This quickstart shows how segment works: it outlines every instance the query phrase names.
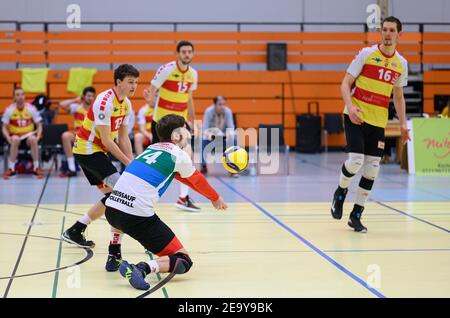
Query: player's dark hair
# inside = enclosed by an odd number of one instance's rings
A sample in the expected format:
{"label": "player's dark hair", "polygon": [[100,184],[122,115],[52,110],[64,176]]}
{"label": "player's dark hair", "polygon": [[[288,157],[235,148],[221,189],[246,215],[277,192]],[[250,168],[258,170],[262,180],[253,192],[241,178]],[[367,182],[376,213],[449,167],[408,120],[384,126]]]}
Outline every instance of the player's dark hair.
{"label": "player's dark hair", "polygon": [[397,31],[400,32],[402,31],[402,25],[401,21],[397,18],[393,16],[388,16],[390,17],[386,17],[382,22],[381,26],[383,26],[385,22],[391,22],[396,23],[397,27]]}
{"label": "player's dark hair", "polygon": [[169,114],[161,118],[158,122],[156,126],[156,131],[161,142],[170,142],[171,140],[172,133],[175,129],[180,128],[185,126],[185,119],[181,116],[173,114]]}
{"label": "player's dark hair", "polygon": [[95,96],[96,92],[96,91],[94,87],[91,86],[87,86],[89,87],[86,87],[83,89],[82,96],[84,96],[88,93],[93,93]]}
{"label": "player's dark hair", "polygon": [[179,54],[181,47],[186,46],[191,46],[192,50],[193,51],[194,51],[194,47],[192,43],[190,41],[182,40],[177,43],[177,45],[176,50]]}
{"label": "player's dark hair", "polygon": [[123,81],[125,77],[129,76],[132,77],[138,78],[140,74],[138,70],[132,65],[128,64],[122,64],[115,69],[114,74],[114,84],[117,85],[117,80],[119,80]]}

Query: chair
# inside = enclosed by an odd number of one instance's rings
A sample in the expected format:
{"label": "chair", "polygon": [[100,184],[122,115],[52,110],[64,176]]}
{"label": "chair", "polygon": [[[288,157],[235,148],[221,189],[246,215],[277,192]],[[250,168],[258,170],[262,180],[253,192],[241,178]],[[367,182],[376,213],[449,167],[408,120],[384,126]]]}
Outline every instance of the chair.
{"label": "chair", "polygon": [[[285,155],[285,171],[288,176],[289,174],[289,145],[285,144],[284,135],[284,129],[283,125],[279,124],[271,125],[273,124],[260,124],[258,128],[258,151],[267,151],[267,153],[278,152],[283,152]],[[278,141],[272,142],[272,134],[276,132],[278,129]],[[261,132],[267,131],[266,143],[261,137]],[[259,160],[258,163],[259,166]]]}
{"label": "chair", "polygon": [[51,159],[53,157],[55,164],[55,169],[58,170],[57,163],[57,154],[61,152],[62,148],[62,134],[66,131],[68,131],[68,127],[67,124],[49,124],[47,125],[43,125],[43,129],[41,147],[41,159],[44,153],[49,154]]}
{"label": "chair", "polygon": [[328,152],[328,134],[337,134],[343,132],[344,130],[343,122],[342,117],[342,113],[325,113],[324,116],[324,137],[325,151]]}

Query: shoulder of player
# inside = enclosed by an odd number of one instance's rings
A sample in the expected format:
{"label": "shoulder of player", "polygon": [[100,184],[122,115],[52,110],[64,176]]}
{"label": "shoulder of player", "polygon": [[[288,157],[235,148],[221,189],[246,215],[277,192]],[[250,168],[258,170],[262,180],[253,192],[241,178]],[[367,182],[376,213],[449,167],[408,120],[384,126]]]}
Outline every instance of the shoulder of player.
{"label": "shoulder of player", "polygon": [[38,109],[32,104],[26,102],[25,105],[25,109],[26,107],[29,111],[34,112],[38,112]]}
{"label": "shoulder of player", "polygon": [[378,50],[378,46],[376,45],[371,45],[373,46],[364,47],[359,51],[358,55],[364,55],[362,56],[367,57],[371,54],[377,51]]}
{"label": "shoulder of player", "polygon": [[112,107],[112,102],[114,98],[114,92],[112,88],[98,94],[94,101],[92,105],[97,108],[98,107],[102,106],[107,107]]}
{"label": "shoulder of player", "polygon": [[172,61],[172,62],[167,63],[159,67],[159,69],[157,71],[157,75],[163,72],[172,72],[175,68],[176,70],[177,66],[176,61]]}
{"label": "shoulder of player", "polygon": [[405,66],[409,63],[407,61],[397,50],[395,53],[395,56],[399,59],[401,63]]}

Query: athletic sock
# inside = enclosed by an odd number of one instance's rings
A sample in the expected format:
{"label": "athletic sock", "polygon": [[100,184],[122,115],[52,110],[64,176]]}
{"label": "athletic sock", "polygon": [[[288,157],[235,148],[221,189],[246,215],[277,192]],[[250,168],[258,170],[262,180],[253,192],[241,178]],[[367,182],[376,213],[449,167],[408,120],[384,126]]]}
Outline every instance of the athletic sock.
{"label": "athletic sock", "polygon": [[67,157],[68,168],[70,171],[75,172],[76,170],[74,157]]}

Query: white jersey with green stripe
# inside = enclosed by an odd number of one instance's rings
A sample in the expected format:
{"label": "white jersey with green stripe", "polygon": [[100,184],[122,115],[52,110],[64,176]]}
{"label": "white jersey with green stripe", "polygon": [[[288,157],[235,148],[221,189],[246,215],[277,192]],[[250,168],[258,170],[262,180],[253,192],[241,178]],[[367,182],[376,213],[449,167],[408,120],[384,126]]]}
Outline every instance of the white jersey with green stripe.
{"label": "white jersey with green stripe", "polygon": [[118,180],[111,194],[107,200],[105,205],[136,216],[148,217],[155,214],[154,207],[173,179],[177,171],[182,178],[187,178],[193,175],[195,171],[192,161],[188,154],[175,144],[171,143],[158,143],[150,146],[129,164]]}

